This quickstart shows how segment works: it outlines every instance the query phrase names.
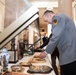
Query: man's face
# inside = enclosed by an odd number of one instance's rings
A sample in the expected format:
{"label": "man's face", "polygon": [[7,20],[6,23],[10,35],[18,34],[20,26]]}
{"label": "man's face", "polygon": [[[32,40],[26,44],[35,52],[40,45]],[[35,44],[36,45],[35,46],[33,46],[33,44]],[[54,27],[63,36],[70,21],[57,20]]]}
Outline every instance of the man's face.
{"label": "man's face", "polygon": [[46,15],[44,15],[43,18],[43,20],[49,24],[52,24],[52,18],[50,14]]}

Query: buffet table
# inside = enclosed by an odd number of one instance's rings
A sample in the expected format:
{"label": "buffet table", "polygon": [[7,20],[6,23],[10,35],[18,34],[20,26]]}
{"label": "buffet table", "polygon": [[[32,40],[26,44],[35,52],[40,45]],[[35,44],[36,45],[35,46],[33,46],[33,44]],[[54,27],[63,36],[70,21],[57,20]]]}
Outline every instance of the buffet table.
{"label": "buffet table", "polygon": [[[40,53],[36,53],[33,55],[27,56],[25,56],[15,64],[9,64],[8,70],[10,71],[11,69],[9,68],[13,65],[17,65],[21,62],[27,62],[35,56],[34,55],[36,55]],[[52,68],[51,64],[50,55],[49,53],[48,56],[45,58],[46,62],[42,63],[32,63],[32,65],[44,65],[48,66]],[[30,75],[55,75],[55,74],[53,70],[49,73],[45,74],[41,74],[35,73]],[[30,68],[28,67],[24,67],[24,71],[22,71],[22,74],[26,74],[24,75],[29,74],[31,73],[27,73],[27,70]]]}

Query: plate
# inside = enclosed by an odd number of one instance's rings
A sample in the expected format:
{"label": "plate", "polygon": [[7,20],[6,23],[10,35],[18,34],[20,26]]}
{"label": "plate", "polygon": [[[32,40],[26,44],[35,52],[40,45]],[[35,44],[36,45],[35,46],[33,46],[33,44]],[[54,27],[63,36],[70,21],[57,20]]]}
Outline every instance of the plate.
{"label": "plate", "polygon": [[33,59],[34,58],[39,58],[39,55],[34,55]]}
{"label": "plate", "polygon": [[34,63],[43,63],[47,61],[45,59],[37,58],[32,58],[27,62]]}
{"label": "plate", "polygon": [[43,74],[50,73],[52,70],[52,68],[48,66],[44,65],[40,66],[37,65],[36,67],[36,65],[32,65],[32,67],[31,65],[27,71],[29,73],[45,73]]}
{"label": "plate", "polygon": [[21,72],[23,69],[21,65],[12,65],[11,68],[12,71],[15,72]]}
{"label": "plate", "polygon": [[20,62],[19,64],[22,66],[28,67],[32,65],[30,62]]}

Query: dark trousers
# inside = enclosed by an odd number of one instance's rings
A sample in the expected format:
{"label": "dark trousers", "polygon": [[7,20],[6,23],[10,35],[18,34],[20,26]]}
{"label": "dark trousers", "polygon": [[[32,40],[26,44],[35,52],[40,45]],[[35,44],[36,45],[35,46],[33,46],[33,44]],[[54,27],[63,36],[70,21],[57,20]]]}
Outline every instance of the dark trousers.
{"label": "dark trousers", "polygon": [[58,70],[56,64],[56,58],[57,56],[59,60],[59,53],[57,48],[56,47],[54,51],[51,55],[52,65],[54,71],[56,75],[60,75],[58,74]]}
{"label": "dark trousers", "polygon": [[[65,65],[60,66],[61,70],[61,75],[76,75],[76,61],[73,62]],[[68,60],[69,60],[69,59],[68,58]]]}

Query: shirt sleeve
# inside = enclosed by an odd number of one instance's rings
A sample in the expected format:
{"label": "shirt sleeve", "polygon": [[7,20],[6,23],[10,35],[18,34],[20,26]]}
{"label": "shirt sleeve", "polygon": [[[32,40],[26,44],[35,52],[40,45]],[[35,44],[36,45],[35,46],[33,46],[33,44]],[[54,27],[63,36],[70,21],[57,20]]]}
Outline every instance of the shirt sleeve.
{"label": "shirt sleeve", "polygon": [[60,40],[62,35],[65,28],[65,22],[64,18],[59,18],[57,17],[53,19],[52,24],[52,37],[51,37],[49,42],[46,48],[46,52],[52,54],[52,53],[57,45],[59,41]]}

